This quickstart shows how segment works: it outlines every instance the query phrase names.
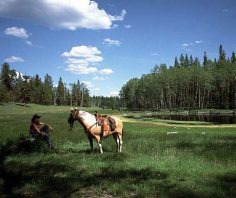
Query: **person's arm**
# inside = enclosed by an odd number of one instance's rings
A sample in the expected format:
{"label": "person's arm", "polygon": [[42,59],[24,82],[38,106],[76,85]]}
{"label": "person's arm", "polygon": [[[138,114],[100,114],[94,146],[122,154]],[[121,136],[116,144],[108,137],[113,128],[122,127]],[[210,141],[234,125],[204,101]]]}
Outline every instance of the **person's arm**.
{"label": "person's arm", "polygon": [[46,135],[46,134],[40,131],[38,127],[34,124],[33,125],[34,129],[37,133],[42,135]]}
{"label": "person's arm", "polygon": [[40,125],[43,125],[41,126],[45,125],[49,127],[50,131],[52,131],[54,129],[48,124],[40,122]]}

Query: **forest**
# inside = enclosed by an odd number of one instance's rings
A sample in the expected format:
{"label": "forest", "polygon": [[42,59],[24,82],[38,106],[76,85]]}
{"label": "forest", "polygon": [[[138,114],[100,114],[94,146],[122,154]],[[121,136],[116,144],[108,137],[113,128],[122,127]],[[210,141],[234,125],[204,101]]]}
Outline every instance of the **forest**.
{"label": "forest", "polygon": [[8,63],[4,63],[2,66],[0,82],[0,102],[12,102],[31,103],[47,105],[66,105],[85,106],[89,106],[89,91],[84,83],[79,82],[70,84],[70,89],[66,87],[66,82],[65,84],[60,76],[57,86],[53,86],[53,82],[52,77],[48,74],[46,74],[43,80],[42,80],[37,73],[35,76],[29,76],[23,75],[10,68],[10,66]]}
{"label": "forest", "polygon": [[204,52],[202,64],[198,57],[195,58],[191,55],[186,54],[185,57],[182,53],[179,58],[175,57],[174,66],[167,66],[166,64],[156,65],[149,74],[142,75],[142,77],[130,79],[121,89],[120,94],[122,104],[129,109],[147,109],[152,110],[169,109],[171,112],[179,109],[206,109],[210,108],[227,109],[232,109],[236,108],[236,57],[233,51],[231,57],[227,57],[222,45],[219,45],[219,57],[212,60],[209,59],[206,52]]}
{"label": "forest", "polygon": [[89,90],[86,85],[78,80],[77,82],[66,84],[60,77],[56,86],[54,84],[52,77],[48,74],[45,75],[43,81],[38,74],[31,76],[23,75],[12,69],[8,63],[3,63],[0,78],[0,102],[18,102],[27,104],[28,103],[32,103],[46,105],[59,105],[82,106],[89,106],[107,108],[118,109],[120,106],[120,101],[119,97],[90,96]]}

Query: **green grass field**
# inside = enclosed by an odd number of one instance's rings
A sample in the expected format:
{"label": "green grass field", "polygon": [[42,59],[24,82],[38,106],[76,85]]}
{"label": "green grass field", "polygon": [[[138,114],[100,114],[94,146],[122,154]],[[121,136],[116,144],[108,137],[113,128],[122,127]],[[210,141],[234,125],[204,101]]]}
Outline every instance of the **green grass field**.
{"label": "green grass field", "polygon": [[[190,122],[179,123],[158,120],[138,119],[129,118],[129,116],[123,117],[124,113],[110,110],[98,110],[102,113],[115,114],[123,119],[125,128],[123,148],[123,153],[115,153],[116,147],[113,138],[108,138],[102,142],[104,151],[103,155],[99,154],[97,148],[94,153],[89,152],[89,143],[81,127],[77,121],[72,132],[68,135],[68,125],[67,120],[69,112],[69,107],[42,106],[31,104],[27,106],[12,104],[0,104],[0,143],[1,147],[0,168],[0,197],[236,197],[236,125],[224,125],[214,126],[209,124]],[[56,149],[51,151],[45,150],[28,152],[12,151],[9,147],[17,140],[20,134],[27,135],[31,117],[35,113],[42,115],[41,121],[51,124],[54,128],[52,136]],[[85,107],[86,111],[93,112],[95,109]]]}

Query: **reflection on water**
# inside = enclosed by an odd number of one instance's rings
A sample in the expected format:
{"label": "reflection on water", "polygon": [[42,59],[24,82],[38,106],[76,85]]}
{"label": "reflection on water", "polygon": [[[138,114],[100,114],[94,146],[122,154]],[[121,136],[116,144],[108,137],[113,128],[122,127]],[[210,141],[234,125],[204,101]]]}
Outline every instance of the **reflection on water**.
{"label": "reflection on water", "polygon": [[187,121],[193,121],[210,122],[220,124],[236,124],[236,115],[221,115],[218,114],[214,115],[158,115],[150,116],[148,117],[153,117],[161,119],[170,120]]}

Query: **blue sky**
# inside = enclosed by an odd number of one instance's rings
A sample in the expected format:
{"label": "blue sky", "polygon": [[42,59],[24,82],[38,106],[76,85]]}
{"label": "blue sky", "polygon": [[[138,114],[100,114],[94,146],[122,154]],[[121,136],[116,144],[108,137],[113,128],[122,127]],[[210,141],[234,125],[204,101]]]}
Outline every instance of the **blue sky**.
{"label": "blue sky", "polygon": [[175,56],[179,57],[181,53],[192,55],[202,59],[204,50],[211,59],[218,57],[218,48],[221,43],[229,57],[236,48],[236,28],[235,24],[236,14],[236,0],[149,0],[145,1],[129,0],[99,0],[95,1],[85,0],[10,0],[0,0],[0,63],[8,62],[17,71],[26,75],[32,75],[39,74],[42,79],[46,73],[52,75],[55,86],[60,76],[67,84],[78,81],[86,83],[92,95],[99,95],[108,96],[117,94],[125,82],[134,77],[139,77],[143,74],[147,73],[157,64],[165,63],[173,66]]}

